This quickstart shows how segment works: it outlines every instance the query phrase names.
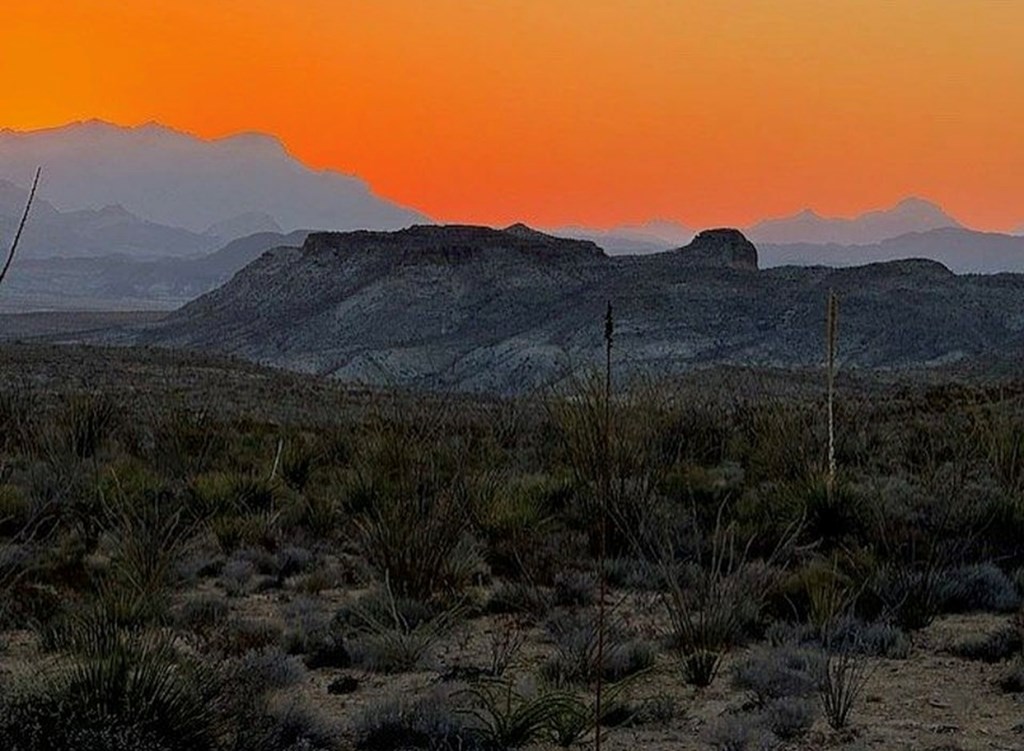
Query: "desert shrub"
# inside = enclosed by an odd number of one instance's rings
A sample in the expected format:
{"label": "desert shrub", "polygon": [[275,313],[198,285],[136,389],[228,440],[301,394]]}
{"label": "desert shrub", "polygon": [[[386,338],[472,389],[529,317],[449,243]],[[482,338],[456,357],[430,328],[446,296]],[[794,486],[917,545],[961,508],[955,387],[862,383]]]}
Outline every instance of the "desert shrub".
{"label": "desert shrub", "polygon": [[913,631],[924,628],[932,622],[940,609],[938,570],[929,562],[916,565],[898,562],[893,562],[880,569],[871,583],[871,594],[883,605],[883,610],[897,625],[906,630]]}
{"label": "desert shrub", "polygon": [[537,619],[542,618],[554,605],[554,599],[550,592],[533,585],[522,582],[500,582],[491,593],[486,604],[486,612],[498,614],[510,613],[528,616]]}
{"label": "desert shrub", "polygon": [[198,633],[207,634],[219,628],[225,624],[229,617],[230,609],[228,604],[224,597],[216,593],[208,593],[190,596],[182,604],[176,615],[175,621],[178,627]]}
{"label": "desert shrub", "polygon": [[606,580],[610,587],[620,588],[635,591],[655,591],[661,589],[664,584],[659,575],[657,569],[641,559],[620,556],[606,559],[604,569]]}
{"label": "desert shrub", "polygon": [[306,492],[301,499],[296,524],[305,528],[313,538],[318,540],[329,539],[336,531],[342,519],[341,510],[333,496],[316,492]]}
{"label": "desert shrub", "polygon": [[151,440],[143,449],[142,453],[168,477],[188,478],[206,471],[223,456],[228,447],[224,428],[215,423],[207,409],[192,410],[179,406],[154,418],[151,427]]}
{"label": "desert shrub", "polygon": [[630,640],[623,643],[610,645],[610,650],[607,644],[602,674],[606,681],[618,682],[654,667],[657,657],[656,649],[652,643],[640,640]]}
{"label": "desert shrub", "polygon": [[227,562],[221,571],[220,580],[227,594],[234,597],[242,596],[250,591],[250,585],[257,572],[257,567],[251,560],[236,558]]}
{"label": "desert shrub", "polygon": [[858,654],[893,659],[905,659],[909,656],[912,644],[906,632],[892,624],[881,622],[865,622],[852,616],[840,620],[836,628],[837,637]]}
{"label": "desert shrub", "polygon": [[222,661],[215,675],[211,676],[211,687],[216,708],[223,719],[224,729],[223,744],[226,751],[334,751],[337,747],[337,730],[319,713],[280,690],[302,680],[305,671],[295,658],[287,656],[273,646]]}
{"label": "desert shrub", "polygon": [[176,569],[178,576],[185,582],[194,586],[199,584],[201,580],[216,577],[221,573],[226,562],[213,538],[207,538],[207,544],[203,544],[202,539],[197,537],[195,545],[191,546],[177,562]]}
{"label": "desert shrub", "polygon": [[635,715],[634,720],[635,725],[668,725],[679,715],[679,709],[676,699],[668,694],[659,694],[642,701]]}
{"label": "desert shrub", "polygon": [[787,574],[772,593],[765,609],[778,618],[789,618],[807,622],[820,628],[854,600],[854,576],[847,570],[849,561],[837,558],[830,561],[816,557]]}
{"label": "desert shrub", "polygon": [[255,751],[334,751],[339,748],[337,729],[316,709],[304,703],[275,701],[258,703],[251,711],[252,715],[245,717],[246,723],[239,723],[233,742],[234,748]]}
{"label": "desert shrub", "polygon": [[[666,474],[675,463],[665,460],[664,438],[669,432],[663,428],[672,418],[672,408],[664,391],[636,384],[606,405],[603,380],[595,377],[578,382],[576,392],[569,398],[550,401],[547,405],[549,418],[558,432],[560,440],[555,460],[571,471],[575,487],[570,506],[561,514],[571,527],[586,533],[590,553],[596,554],[604,547],[612,557],[632,552],[657,511],[658,494]],[[608,523],[604,525],[600,522],[606,515]]]}
{"label": "desert shrub", "polygon": [[341,626],[346,623],[346,619],[335,617],[334,622],[322,612],[316,601],[307,597],[298,597],[285,608],[284,619],[287,625],[282,639],[282,647],[290,654],[305,654],[305,665],[311,669],[332,668],[347,668],[353,663]]}
{"label": "desert shrub", "polygon": [[220,667],[231,674],[240,675],[251,684],[261,686],[264,691],[274,690],[289,687],[303,680],[306,673],[302,663],[298,658],[288,655],[275,646],[267,646],[244,652]]}
{"label": "desert shrub", "polygon": [[32,447],[36,420],[40,411],[39,399],[27,384],[23,386],[6,386],[0,390],[0,454],[12,454],[16,452],[25,452]]}
{"label": "desert shrub", "polygon": [[871,666],[860,645],[858,632],[840,629],[838,620],[826,625],[822,632],[823,649],[821,657],[814,662],[814,675],[820,706],[829,725],[836,731],[845,728],[871,674]]}
{"label": "desert shrub", "polygon": [[489,658],[486,670],[488,676],[494,678],[502,678],[517,660],[526,641],[526,635],[521,623],[515,617],[504,617],[497,620],[491,633],[489,641]]}
{"label": "desert shrub", "polygon": [[180,499],[166,492],[144,492],[137,496],[131,496],[124,489],[110,497],[105,507],[108,529],[113,532],[114,542],[109,574],[112,578],[111,586],[122,587],[140,596],[155,599],[166,599],[170,589],[177,580],[177,564],[194,535],[195,528],[182,518]]}
{"label": "desert shrub", "polygon": [[822,421],[818,410],[811,406],[776,402],[738,404],[735,410],[736,431],[730,453],[746,467],[752,482],[793,482],[806,481],[818,473],[823,465],[825,444]]}
{"label": "desert shrub", "polygon": [[996,685],[1005,693],[1010,693],[1017,694],[1024,693],[1024,658],[1018,657],[1007,667],[996,681]]}
{"label": "desert shrub", "polygon": [[[509,477],[493,478],[487,483],[478,483],[478,502],[474,517],[474,524],[486,544],[489,562],[496,575],[533,581],[550,581],[551,573],[558,568],[548,542],[557,532],[556,513],[567,504],[566,498],[573,493],[572,484],[561,478],[545,475],[517,474]],[[564,560],[564,551],[558,551],[563,554],[557,557]]]}
{"label": "desert shrub", "polygon": [[307,653],[304,662],[307,667],[312,670],[326,668],[349,668],[353,663],[353,659],[344,638],[337,634],[328,633],[310,643],[306,649]]}
{"label": "desert shrub", "polygon": [[1022,638],[1020,630],[1010,623],[1000,628],[985,634],[969,636],[949,646],[949,653],[964,659],[991,663],[1000,662],[1011,658],[1021,653],[1022,647]]}
{"label": "desert shrub", "polygon": [[1006,613],[1013,612],[1020,604],[1020,596],[1014,583],[1000,568],[990,563],[970,565],[944,570],[937,575],[937,609],[943,612],[952,613],[979,611]]}
{"label": "desert shrub", "polygon": [[605,624],[603,662],[598,662],[598,647],[599,633],[597,616],[591,613],[576,612],[561,614],[550,619],[545,626],[554,647],[554,653],[541,667],[542,675],[557,685],[585,683],[595,680],[600,672],[605,680],[616,682],[652,666],[656,658],[654,650],[648,643],[628,638],[620,619]]}
{"label": "desert shrub", "polygon": [[802,698],[794,697],[783,697],[770,702],[765,709],[765,723],[774,735],[785,741],[791,741],[804,736],[808,733],[817,716],[816,707],[812,702]]}
{"label": "desert shrub", "polygon": [[869,668],[864,657],[857,655],[853,650],[837,647],[827,651],[819,664],[816,677],[819,700],[827,721],[834,730],[840,730],[846,727],[853,709],[859,699],[870,673]]}
{"label": "desert shrub", "polygon": [[708,746],[716,751],[768,751],[778,746],[778,739],[763,727],[759,715],[730,715],[722,718],[710,725],[705,737]]}
{"label": "desert shrub", "polygon": [[837,618],[831,625],[831,634],[819,626],[781,622],[775,622],[767,629],[766,636],[770,644],[814,650],[827,648],[829,636],[843,643],[846,649],[860,655],[902,660],[909,656],[912,644],[908,635],[900,628],[890,623],[865,621],[847,614]]}
{"label": "desert shrub", "polygon": [[276,558],[277,576],[282,580],[308,571],[315,562],[315,558],[312,552],[307,549],[295,546],[289,546],[278,551]]}
{"label": "desert shrub", "polygon": [[398,426],[380,425],[364,439],[354,463],[354,477],[348,491],[347,504],[354,513],[362,553],[368,562],[399,596],[427,597],[453,587],[453,557],[470,528],[472,504],[471,489],[466,472],[464,449],[450,447],[444,442],[430,441]]}
{"label": "desert shrub", "polygon": [[455,607],[437,612],[426,610],[410,612],[413,601],[407,600],[402,601],[405,607],[401,607],[391,591],[386,586],[379,597],[365,598],[348,610],[346,617],[353,634],[349,647],[354,663],[378,672],[393,673],[408,671],[420,666],[429,658],[439,642],[451,632],[461,615],[461,608]]}
{"label": "desert shrub", "polygon": [[582,607],[591,605],[596,601],[598,593],[598,584],[597,577],[589,572],[568,571],[555,576],[553,589],[555,605],[567,607]]}
{"label": "desert shrub", "polygon": [[271,480],[258,474],[242,472],[199,474],[192,486],[193,495],[197,506],[211,516],[226,513],[242,515],[273,512],[279,504],[280,493],[278,484]]}
{"label": "desert shrub", "polygon": [[105,582],[94,592],[45,621],[36,624],[41,648],[52,651],[87,652],[95,650],[98,643],[104,643],[111,638],[123,634],[141,634],[150,627],[166,625],[167,603],[163,598],[154,598]]}
{"label": "desert shrub", "polygon": [[743,636],[749,624],[759,618],[760,607],[768,588],[766,578],[768,571],[760,566],[738,562],[721,548],[712,554],[709,566],[703,566],[696,563],[665,570],[669,586],[663,600],[670,622],[670,642],[680,655],[684,678],[688,683],[700,687],[707,686],[714,680],[724,656]]}
{"label": "desert shrub", "polygon": [[258,650],[280,644],[283,631],[279,625],[266,619],[260,618],[243,617],[230,619],[225,628],[216,633],[215,643],[225,654],[238,656],[254,650]]}
{"label": "desert shrub", "polygon": [[864,538],[867,526],[863,499],[852,487],[839,481],[830,493],[824,480],[816,478],[805,485],[801,534],[807,540],[820,543],[828,550],[843,546]]}
{"label": "desert shrub", "polygon": [[[161,751],[199,751],[216,748],[217,718],[205,699],[201,680],[165,641],[148,637],[128,637],[112,632],[65,670],[23,687],[13,698],[7,697],[0,715],[0,737],[3,747],[35,750],[76,751],[107,740],[115,744],[138,743],[124,748],[157,749]],[[95,745],[96,750],[109,746]]]}
{"label": "desert shrub", "polygon": [[375,751],[401,751],[405,749],[429,749],[433,751],[480,748],[457,715],[450,710],[443,696],[433,696],[412,700],[396,697],[391,697],[368,706],[355,720],[354,731],[357,748]]}
{"label": "desert shrub", "polygon": [[68,397],[56,419],[56,424],[60,431],[58,435],[59,446],[77,458],[84,459],[93,457],[113,435],[121,417],[119,408],[112,398],[104,394],[78,394]]}
{"label": "desert shrub", "polygon": [[990,404],[973,412],[971,416],[972,437],[976,440],[992,474],[1009,493],[1019,492],[1024,486],[1024,421],[1007,405]]}
{"label": "desert shrub", "polygon": [[811,696],[815,691],[816,655],[811,651],[790,647],[755,652],[732,666],[732,686],[749,692],[758,706],[764,707],[778,699]]}
{"label": "desert shrub", "polygon": [[300,492],[305,491],[310,481],[316,462],[316,451],[314,447],[300,437],[286,443],[280,458],[280,474],[282,479],[293,489]]}
{"label": "desert shrub", "polygon": [[315,455],[319,458],[321,464],[336,470],[347,467],[356,452],[357,437],[352,425],[333,423],[329,426],[322,427],[316,431],[314,442]]}
{"label": "desert shrub", "polygon": [[471,735],[483,748],[506,749],[521,748],[541,739],[548,734],[555,719],[568,713],[578,718],[578,700],[566,693],[554,691],[539,692],[523,690],[508,681],[498,680],[484,680],[458,694],[465,704],[459,711],[463,716],[473,718],[468,724],[471,729]]}
{"label": "desert shrub", "polygon": [[659,446],[661,455],[665,461],[681,460],[687,464],[702,466],[717,466],[725,462],[731,436],[730,431],[731,427],[729,415],[721,405],[714,403],[698,403],[688,400],[685,404],[675,407],[662,426],[662,432],[659,437]]}
{"label": "desert shrub", "polygon": [[332,631],[330,618],[324,613],[315,599],[305,596],[299,596],[285,606],[283,613],[285,628],[282,640],[282,647],[288,654],[310,654]]}
{"label": "desert shrub", "polygon": [[[551,702],[553,709],[546,723],[546,733],[556,745],[562,748],[569,748],[580,743],[590,733],[596,730],[597,711],[596,699],[587,701],[572,693],[550,691],[543,695]],[[603,735],[608,728],[637,724],[640,710],[631,705],[624,697],[626,683],[607,685],[602,700],[600,723]]]}
{"label": "desert shrub", "polygon": [[33,514],[33,506],[19,488],[8,484],[0,485],[0,536],[12,537],[20,533],[31,521]]}

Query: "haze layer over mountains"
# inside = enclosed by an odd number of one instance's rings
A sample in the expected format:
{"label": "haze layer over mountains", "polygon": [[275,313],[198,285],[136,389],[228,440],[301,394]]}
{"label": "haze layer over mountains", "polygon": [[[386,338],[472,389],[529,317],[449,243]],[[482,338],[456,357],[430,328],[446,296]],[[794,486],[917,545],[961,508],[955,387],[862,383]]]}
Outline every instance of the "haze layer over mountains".
{"label": "haze layer over mountains", "polygon": [[142,219],[203,234],[217,232],[250,216],[264,223],[261,227],[242,229],[242,235],[267,230],[266,217],[287,231],[299,229],[395,229],[426,220],[422,215],[376,197],[361,179],[336,172],[311,170],[289,155],[276,137],[249,133],[208,142],[154,123],[128,129],[96,120],[53,129],[29,132],[0,131],[0,178],[24,185],[37,166],[43,166],[46,178],[42,195],[62,211],[118,205]]}
{"label": "haze layer over mountains", "polygon": [[[34,132],[0,131],[0,238],[13,234],[36,165],[44,167],[43,183],[16,266],[0,304],[0,310],[81,309],[173,309],[218,286],[270,248],[300,244],[310,230],[390,230],[431,222],[427,217],[375,195],[361,179],[336,172],[311,170],[289,155],[278,139],[254,133],[207,141],[155,124],[128,128],[92,121]],[[742,230],[757,246],[761,268],[792,264],[842,267],[907,258],[932,258],[958,273],[1024,272],[1024,237],[970,230],[933,203],[911,197],[892,207],[849,218],[826,218],[808,210],[784,218],[764,220]],[[666,219],[602,230],[578,226],[548,230],[553,235],[593,241],[610,256],[650,254],[685,246],[698,230]]]}

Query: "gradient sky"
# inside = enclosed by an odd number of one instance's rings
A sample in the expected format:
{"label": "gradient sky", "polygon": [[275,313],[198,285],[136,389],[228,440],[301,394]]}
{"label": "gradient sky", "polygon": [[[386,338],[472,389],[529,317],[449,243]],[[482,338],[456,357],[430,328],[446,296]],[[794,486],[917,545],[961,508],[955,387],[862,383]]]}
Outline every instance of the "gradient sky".
{"label": "gradient sky", "polygon": [[4,4],[0,41],[0,127],[30,129],[96,117],[127,125],[153,120],[206,137],[253,130],[275,133],[305,163],[361,175],[381,194],[444,220],[502,224],[520,219],[542,227],[576,223],[597,226],[667,217],[695,226],[737,225],[810,207],[829,215],[850,215],[916,194],[937,201],[962,221],[981,228],[1004,229],[1024,223],[1024,2],[1015,0],[292,0],[32,0]]}

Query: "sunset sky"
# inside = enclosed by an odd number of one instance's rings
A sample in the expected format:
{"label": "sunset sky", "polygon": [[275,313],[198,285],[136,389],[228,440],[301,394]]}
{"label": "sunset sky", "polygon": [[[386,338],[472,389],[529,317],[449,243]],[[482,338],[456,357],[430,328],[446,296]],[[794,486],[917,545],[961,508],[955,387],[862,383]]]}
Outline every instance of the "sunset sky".
{"label": "sunset sky", "polygon": [[417,0],[31,0],[4,4],[0,37],[0,127],[31,129],[95,117],[126,125],[153,120],[208,138],[248,130],[274,133],[305,163],[360,175],[380,194],[445,221],[605,226],[662,217],[695,226],[740,225],[809,207],[828,215],[850,215],[916,194],[936,201],[968,225],[1004,230],[1024,222],[1024,2],[1016,0]]}

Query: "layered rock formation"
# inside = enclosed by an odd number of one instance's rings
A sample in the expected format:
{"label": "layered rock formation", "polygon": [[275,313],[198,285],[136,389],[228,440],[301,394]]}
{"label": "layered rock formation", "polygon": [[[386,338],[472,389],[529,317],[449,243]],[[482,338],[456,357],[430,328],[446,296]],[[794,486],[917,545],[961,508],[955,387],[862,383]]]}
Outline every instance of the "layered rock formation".
{"label": "layered rock formation", "polygon": [[396,232],[316,233],[300,247],[276,249],[260,257],[220,288],[194,301],[156,326],[135,332],[120,341],[225,352],[270,365],[382,384],[514,393],[549,384],[601,362],[603,313],[609,300],[616,310],[616,372],[664,375],[710,363],[786,366],[816,365],[822,361],[825,301],[830,289],[841,296],[840,359],[843,366],[896,368],[952,362],[1024,350],[1024,276],[958,277],[934,261],[911,260],[846,269],[782,268],[757,271],[757,250],[736,230],[704,231],[687,247],[642,257],[610,258],[591,242],[555,238],[517,224],[503,231],[479,227],[420,226]]}

